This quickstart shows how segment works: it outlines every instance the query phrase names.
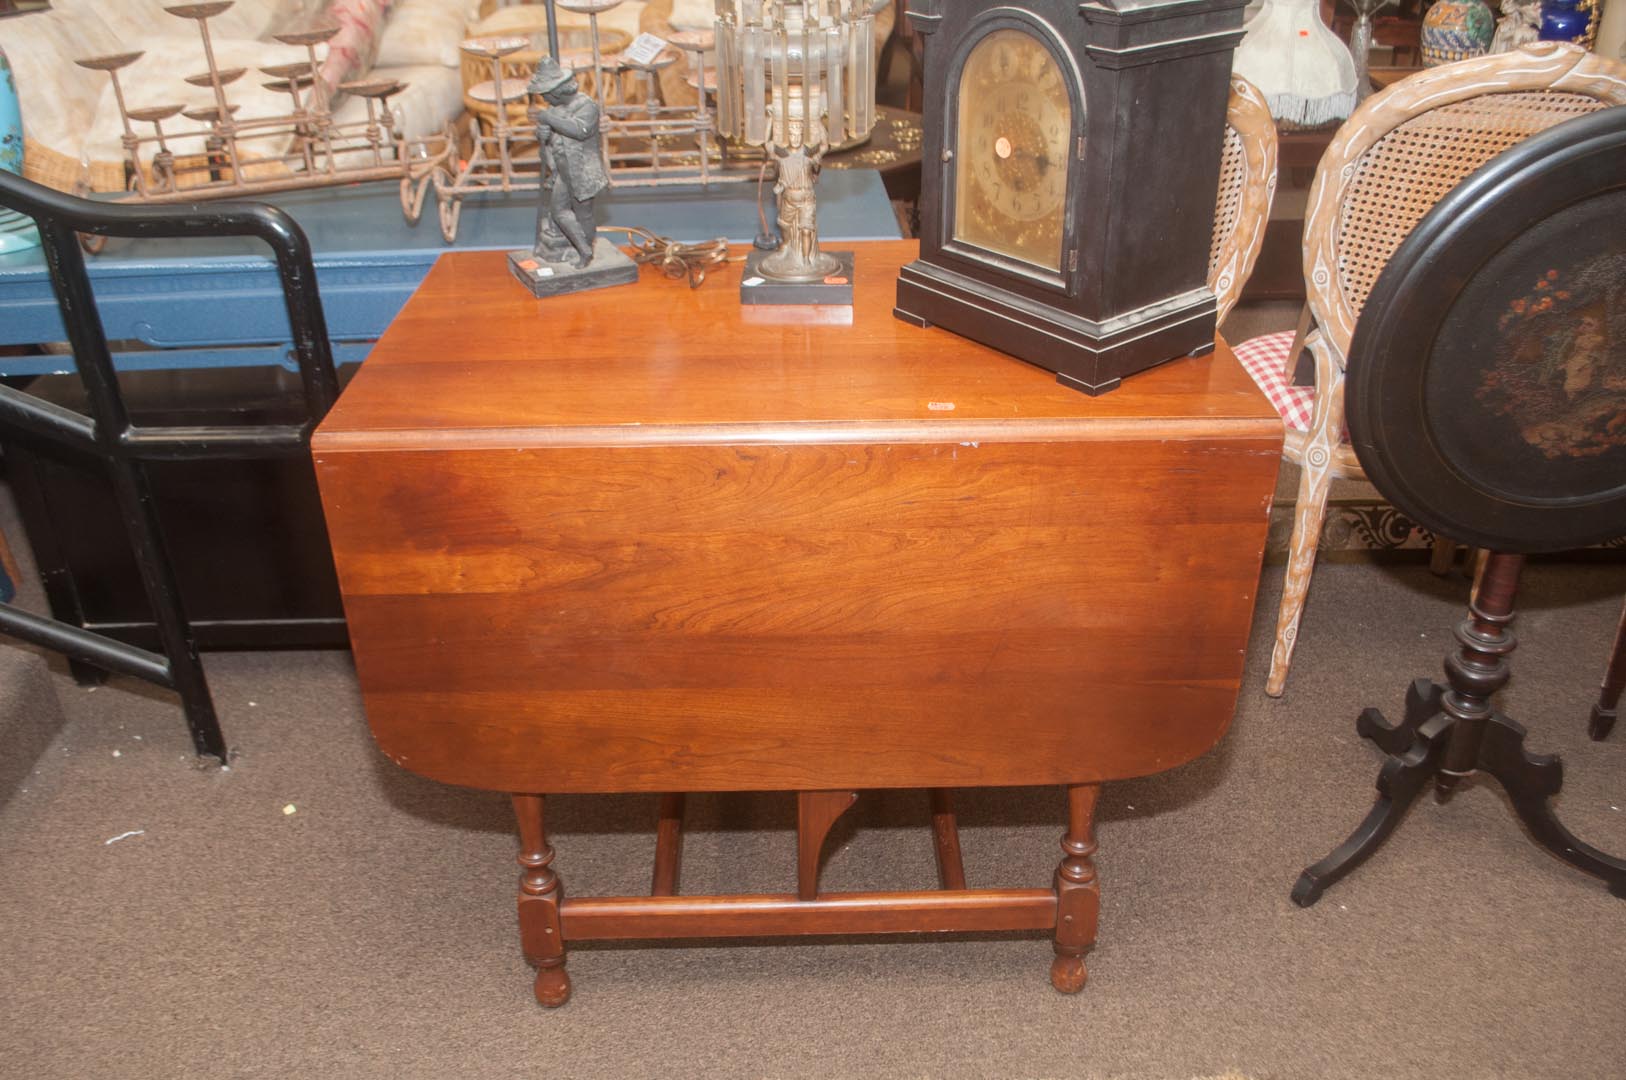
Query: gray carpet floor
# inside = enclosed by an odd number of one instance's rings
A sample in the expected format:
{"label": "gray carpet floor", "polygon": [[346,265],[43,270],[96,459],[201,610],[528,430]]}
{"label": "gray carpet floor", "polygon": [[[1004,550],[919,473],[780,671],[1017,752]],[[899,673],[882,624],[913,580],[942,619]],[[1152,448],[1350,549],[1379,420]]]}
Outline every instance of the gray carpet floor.
{"label": "gray carpet floor", "polygon": [[[1438,673],[1467,585],[1417,568],[1330,564],[1318,572],[1287,697],[1270,701],[1261,691],[1280,570],[1266,568],[1247,674],[1232,731],[1215,751],[1184,768],[1105,788],[1099,828],[1103,913],[1085,992],[1065,998],[1047,986],[1048,943],[1041,935],[574,948],[574,1000],[551,1013],[534,1005],[514,926],[514,839],[502,796],[436,785],[400,770],[373,749],[346,653],[216,654],[206,664],[236,757],[228,770],[198,764],[172,698],[124,679],[90,692],[54,675],[66,716],[30,762],[9,761],[0,821],[0,1075],[22,1077],[803,1077],[1201,1077],[1234,1071],[1251,1078],[1626,1077],[1626,904],[1530,844],[1493,785],[1475,782],[1446,807],[1422,800],[1385,849],[1309,911],[1292,906],[1287,893],[1300,868],[1344,836],[1369,806],[1379,756],[1353,734],[1353,716],[1368,703],[1395,709],[1411,677]],[[1574,832],[1603,848],[1626,853],[1626,733],[1592,744],[1583,728],[1626,585],[1626,566],[1536,565],[1527,576],[1506,712],[1530,726],[1534,749],[1563,753],[1568,771],[1559,806]],[[795,877],[790,796],[725,795],[692,798],[684,891],[787,890]],[[646,889],[654,800],[575,796],[550,802],[560,875],[573,893]],[[972,884],[1045,885],[1059,857],[1060,789],[965,792],[960,801]],[[931,887],[934,873],[923,794],[867,792],[833,837],[826,888]]]}

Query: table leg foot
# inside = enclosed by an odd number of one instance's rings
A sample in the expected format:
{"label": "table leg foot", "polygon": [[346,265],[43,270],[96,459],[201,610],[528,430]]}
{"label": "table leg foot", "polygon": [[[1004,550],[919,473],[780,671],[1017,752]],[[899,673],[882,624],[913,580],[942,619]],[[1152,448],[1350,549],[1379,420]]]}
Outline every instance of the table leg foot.
{"label": "table leg foot", "polygon": [[1358,867],[1387,839],[1428,781],[1436,775],[1451,718],[1441,712],[1419,727],[1414,743],[1404,754],[1388,756],[1376,782],[1378,796],[1371,810],[1352,835],[1325,857],[1302,872],[1290,894],[1291,900],[1300,907],[1311,907],[1328,888]]}
{"label": "table leg foot", "polygon": [[540,968],[535,976],[534,993],[539,1004],[549,1008],[554,1008],[564,1005],[569,999],[571,986],[568,974],[563,968],[562,958],[560,965],[553,968]]}
{"label": "table leg foot", "polygon": [[1524,748],[1526,732],[1523,726],[1500,714],[1493,714],[1486,726],[1478,764],[1504,787],[1517,814],[1538,844],[1562,860],[1588,874],[1601,878],[1616,898],[1626,898],[1626,860],[1612,856],[1579,840],[1559,822],[1548,802],[1562,787],[1562,766],[1557,756],[1532,754]]}
{"label": "table leg foot", "polygon": [[1056,955],[1050,969],[1050,980],[1053,987],[1059,992],[1069,994],[1077,993],[1082,990],[1087,981],[1088,974],[1085,964],[1079,956]]}

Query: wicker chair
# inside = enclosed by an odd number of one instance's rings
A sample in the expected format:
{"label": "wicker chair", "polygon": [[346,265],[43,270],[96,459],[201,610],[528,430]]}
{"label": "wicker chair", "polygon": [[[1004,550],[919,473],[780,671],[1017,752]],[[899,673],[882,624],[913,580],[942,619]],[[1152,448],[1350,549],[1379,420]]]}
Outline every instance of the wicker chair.
{"label": "wicker chair", "polygon": [[1218,300],[1218,320],[1221,324],[1238,299],[1258,257],[1275,192],[1277,176],[1277,134],[1267,103],[1258,89],[1242,77],[1232,76],[1207,281]]}
{"label": "wicker chair", "polygon": [[1446,65],[1417,74],[1368,99],[1339,130],[1317,169],[1306,214],[1304,265],[1312,328],[1305,342],[1314,359],[1315,387],[1292,387],[1291,331],[1252,340],[1236,347],[1236,353],[1284,418],[1287,428],[1284,457],[1301,469],[1286,575],[1266,693],[1278,697],[1284,689],[1333,478],[1363,478],[1357,459],[1344,437],[1343,384],[1345,362],[1356,322],[1372,285],[1392,253],[1423,215],[1471,172],[1514,144],[1555,124],[1593,110],[1626,103],[1626,65],[1568,45],[1542,42],[1508,53]]}

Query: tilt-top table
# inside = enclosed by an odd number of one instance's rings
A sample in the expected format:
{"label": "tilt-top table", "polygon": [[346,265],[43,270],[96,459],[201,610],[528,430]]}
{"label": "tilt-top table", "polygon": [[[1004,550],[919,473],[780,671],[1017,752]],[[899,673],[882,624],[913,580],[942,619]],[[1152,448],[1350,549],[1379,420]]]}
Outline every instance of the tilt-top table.
{"label": "tilt-top table", "polygon": [[[1079,990],[1098,909],[1092,818],[1100,783],[1169,769],[1210,749],[1228,727],[1238,692],[1282,436],[1280,421],[1226,347],[1141,374],[1100,398],[1059,387],[1049,373],[942,331],[917,329],[892,317],[894,279],[914,243],[858,244],[855,307],[795,312],[739,305],[737,264],[693,291],[648,269],[638,285],[536,301],[510,278],[501,253],[447,254],[436,264],[313,438],[313,450],[369,722],[381,750],[403,767],[439,781],[513,793],[521,839],[520,930],[542,1003],[566,1000],[565,945],[569,940],[1054,928],[1056,988]],[[679,896],[682,792],[780,789],[799,792],[797,894]],[[828,895],[817,890],[819,848],[858,788],[931,788],[942,890]],[[653,896],[567,896],[544,830],[543,793],[661,793]],[[966,888],[948,788],[1066,784],[1067,826],[1054,889]]]}

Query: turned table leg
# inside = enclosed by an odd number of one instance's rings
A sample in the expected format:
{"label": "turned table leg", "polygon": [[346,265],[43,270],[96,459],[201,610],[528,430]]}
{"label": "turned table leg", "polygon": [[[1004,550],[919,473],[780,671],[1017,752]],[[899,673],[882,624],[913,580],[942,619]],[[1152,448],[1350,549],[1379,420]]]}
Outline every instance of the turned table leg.
{"label": "turned table leg", "polygon": [[1073,785],[1068,787],[1068,825],[1061,842],[1064,855],[1056,873],[1057,917],[1054,946],[1055,956],[1050,973],[1052,985],[1062,993],[1075,993],[1082,990],[1088,975],[1081,955],[1095,941],[1099,909],[1099,888],[1093,858],[1096,847],[1093,831],[1094,812],[1100,790],[1099,785]]}
{"label": "turned table leg", "polygon": [[556,853],[546,839],[543,795],[516,794],[512,797],[520,835],[520,849],[517,860],[521,867],[518,913],[523,951],[527,959],[538,968],[533,990],[539,1003],[550,1008],[563,1005],[570,996],[570,980],[564,968],[566,961],[559,908],[562,897],[561,882],[551,867]]}

